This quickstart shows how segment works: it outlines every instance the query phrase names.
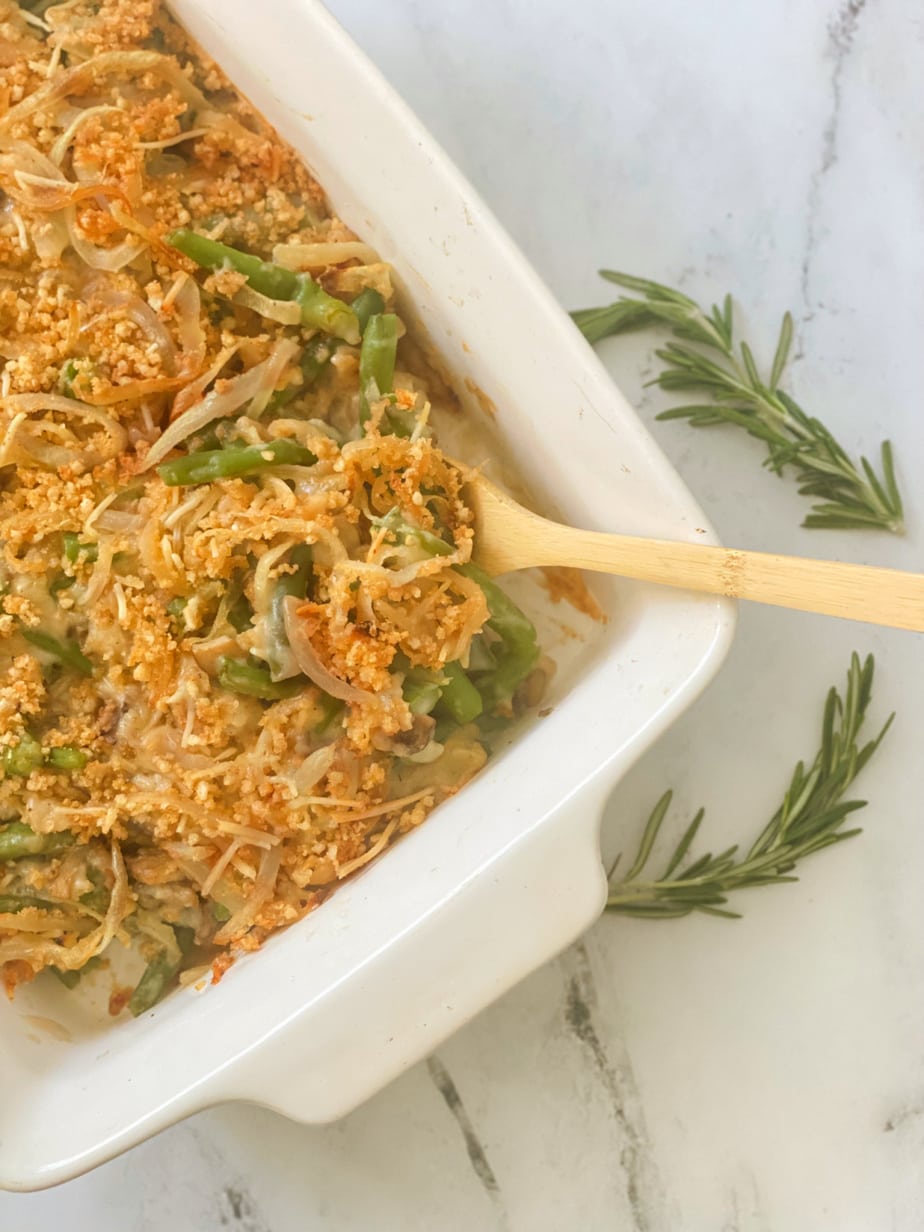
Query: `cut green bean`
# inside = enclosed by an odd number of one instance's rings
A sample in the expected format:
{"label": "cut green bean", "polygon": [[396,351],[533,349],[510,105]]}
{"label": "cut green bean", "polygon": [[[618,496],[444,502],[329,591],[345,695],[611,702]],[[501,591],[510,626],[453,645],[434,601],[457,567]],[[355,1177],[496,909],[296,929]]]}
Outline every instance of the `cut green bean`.
{"label": "cut green bean", "polygon": [[295,547],[290,554],[288,563],[295,566],[294,572],[282,575],[277,579],[266,621],[265,658],[273,681],[290,674],[297,668],[289,643],[285,625],[285,600],[289,597],[305,599],[312,569],[313,553],[311,545],[303,544]]}
{"label": "cut green bean", "polygon": [[41,766],[43,761],[43,755],[40,743],[31,734],[25,733],[17,744],[5,747],[2,752],[2,762],[4,771],[7,776],[26,777]]}
{"label": "cut green bean", "polygon": [[402,688],[402,695],[412,713],[416,715],[429,715],[440,700],[445,682],[442,674],[419,668],[410,668],[405,672]]}
{"label": "cut green bean", "polygon": [[66,771],[77,771],[83,769],[89,760],[89,754],[73,746],[60,746],[50,749],[45,763],[55,769]]}
{"label": "cut green bean", "polygon": [[460,572],[478,584],[484,592],[489,610],[488,626],[500,637],[501,648],[496,669],[478,683],[485,706],[489,710],[509,700],[534,668],[539,657],[536,629],[522,611],[496,583],[481,569],[471,562],[457,567]]}
{"label": "cut green bean", "polygon": [[76,582],[76,577],[64,574],[58,574],[53,578],[48,587],[50,595],[55,599],[62,592],[74,586]]}
{"label": "cut green bean", "polygon": [[71,563],[77,563],[82,556],[87,563],[95,563],[98,558],[98,544],[81,542],[79,535],[74,532],[64,532],[63,537],[65,558]]}
{"label": "cut green bean", "polygon": [[336,720],[342,716],[345,706],[343,702],[320,690],[319,704],[322,709],[322,717],[313,728],[314,734],[323,736],[329,732]]}
{"label": "cut green bean", "polygon": [[431,531],[412,525],[405,520],[397,508],[392,508],[384,517],[374,517],[370,520],[378,528],[383,528],[397,540],[414,539],[431,557],[451,554],[454,550],[453,546]]}
{"label": "cut green bean", "polygon": [[251,475],[279,465],[313,465],[317,460],[314,454],[293,440],[281,439],[257,446],[231,445],[221,449],[201,451],[170,460],[157,468],[161,479],[169,486],[190,486],[226,479]]}
{"label": "cut green bean", "polygon": [[[484,592],[489,610],[488,626],[500,639],[498,651],[490,651],[497,662],[492,671],[480,678],[476,687],[481,695],[484,708],[489,710],[510,699],[535,666],[539,656],[536,629],[522,611],[484,571],[472,563],[456,566],[458,571],[478,584]],[[372,519],[375,525],[386,528],[395,538],[412,538],[430,555],[449,555],[454,548],[433,532],[410,525],[395,507],[384,518]]]}
{"label": "cut green bean", "polygon": [[398,318],[394,314],[378,313],[370,316],[363,334],[359,361],[360,411],[360,423],[364,425],[370,417],[372,404],[393,391],[394,373],[397,352]]}
{"label": "cut green bean", "polygon": [[74,390],[73,385],[78,375],[78,369],[74,359],[68,359],[61,369],[59,379],[59,389],[62,395],[69,397],[74,397]]}
{"label": "cut green bean", "polygon": [[23,822],[12,822],[0,827],[0,861],[11,861],[33,856],[56,854],[73,845],[75,841],[74,835],[67,831],[63,831],[46,834],[38,834]]}
{"label": "cut green bean", "polygon": [[294,272],[203,236],[184,228],[175,231],[167,237],[167,242],[202,267],[213,271],[232,270],[245,276],[253,290],[272,299],[294,302],[300,306],[303,325],[322,329],[354,345],[360,341],[359,327],[355,314],[347,304],[330,295],[307,274]]}
{"label": "cut green bean", "polygon": [[135,1018],[149,1010],[166,994],[183,965],[184,959],[192,947],[194,936],[193,930],[180,925],[171,926],[177,939],[178,954],[171,954],[165,948],[149,962],[128,1003],[128,1009]]}
{"label": "cut green bean", "polygon": [[35,908],[48,910],[53,908],[55,904],[37,897],[27,894],[0,894],[0,912],[7,914],[14,914],[29,908]]}
{"label": "cut green bean", "polygon": [[237,659],[225,656],[218,661],[218,679],[221,686],[230,691],[268,701],[278,700],[293,697],[305,688],[305,681],[301,678],[282,681],[273,681],[268,668],[242,659]]}
{"label": "cut green bean", "polygon": [[185,630],[185,619],[184,614],[190,598],[183,596],[177,596],[169,601],[166,606],[166,610],[168,614],[178,627],[180,631]]}
{"label": "cut green bean", "polygon": [[30,643],[59,661],[65,666],[85,676],[93,676],[93,664],[76,643],[71,641],[62,641],[38,629],[22,628],[22,635]]}
{"label": "cut green bean", "polygon": [[361,333],[365,332],[368,322],[373,315],[385,313],[385,301],[381,294],[373,288],[366,286],[351,303],[351,307],[357,319]]}
{"label": "cut green bean", "polygon": [[152,1008],[165,994],[179,970],[181,962],[171,958],[166,951],[162,952],[149,962],[141,978],[133,991],[128,1003],[128,1009],[133,1016],[137,1017]]}
{"label": "cut green bean", "polygon": [[440,707],[445,709],[456,723],[462,725],[472,722],[482,714],[484,705],[481,695],[476,687],[469,679],[459,662],[445,664],[443,671],[446,680],[440,700]]}
{"label": "cut green bean", "polygon": [[327,365],[333,353],[333,347],[328,338],[323,336],[317,336],[310,340],[303,350],[299,363],[300,379],[298,383],[276,392],[272,396],[267,406],[266,417],[271,417],[279,412],[307,390],[315,381]]}

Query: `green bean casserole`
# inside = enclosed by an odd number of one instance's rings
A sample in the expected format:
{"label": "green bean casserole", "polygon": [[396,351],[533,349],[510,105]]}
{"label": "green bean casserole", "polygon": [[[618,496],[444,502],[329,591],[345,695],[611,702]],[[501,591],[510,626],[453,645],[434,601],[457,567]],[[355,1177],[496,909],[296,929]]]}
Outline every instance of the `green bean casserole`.
{"label": "green bean casserole", "polygon": [[422,345],[397,316],[391,268],[327,209],[322,191],[297,158],[190,42],[157,0],[70,0],[58,4],[0,1],[0,836],[0,964],[8,993],[46,969],[73,987],[91,967],[106,969],[111,942],[134,952],[138,975],[111,990],[110,1012],[144,1013],[180,979],[218,978],[234,959],[303,915],[478,772],[503,728],[539,698],[548,668],[529,618],[472,563],[473,529],[460,468],[439,451],[433,423],[463,413]]}

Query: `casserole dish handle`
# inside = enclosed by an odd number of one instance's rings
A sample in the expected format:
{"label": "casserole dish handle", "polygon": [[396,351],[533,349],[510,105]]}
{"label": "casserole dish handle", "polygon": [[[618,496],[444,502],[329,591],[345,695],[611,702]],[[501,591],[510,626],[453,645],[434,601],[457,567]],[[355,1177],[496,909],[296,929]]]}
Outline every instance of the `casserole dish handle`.
{"label": "casserole dish handle", "polygon": [[562,950],[594,922],[605,904],[606,880],[600,859],[599,830],[606,791],[591,797],[581,791],[493,861],[380,953],[344,978],[328,994],[279,1027],[226,1071],[208,1103],[236,1100],[256,1102],[304,1123],[325,1123],[340,1118],[438,1046],[446,1038],[530,972]]}

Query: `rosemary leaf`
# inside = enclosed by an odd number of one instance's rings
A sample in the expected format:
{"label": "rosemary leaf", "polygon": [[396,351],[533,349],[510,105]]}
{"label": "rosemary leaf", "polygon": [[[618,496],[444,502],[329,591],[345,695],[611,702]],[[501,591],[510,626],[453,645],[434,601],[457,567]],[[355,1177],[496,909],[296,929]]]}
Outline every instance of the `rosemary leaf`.
{"label": "rosemary leaf", "polygon": [[644,873],[668,813],[673,793],[668,791],[658,801],[645,828],[636,859],[624,879],[611,879],[607,906],[610,911],[641,918],[675,918],[697,912],[736,919],[737,913],[726,908],[729,894],[744,889],[799,880],[791,874],[803,858],[861,833],[858,828],[843,829],[847,817],[865,806],[865,801],[842,798],[879,746],[891,724],[892,715],[875,738],[862,745],[858,743],[872,694],[874,662],[870,655],[863,663],[853,654],[843,697],[834,687],[828,693],[823,714],[820,748],[808,769],[801,761],[796,765],[780,806],[743,856],[737,844],[717,855],[705,854],[680,870],[705,814],[701,808],[674,849],[660,876],[646,877]]}
{"label": "rosemary leaf", "polygon": [[779,387],[791,350],[794,329],[791,314],[785,313],[768,379],[761,379],[751,348],[745,341],[735,345],[731,296],[707,312],[683,293],[658,283],[611,270],[600,270],[602,277],[642,298],[622,297],[610,305],[573,312],[572,317],[591,344],[613,335],[656,325],[667,326],[675,339],[655,352],[663,367],[651,383],[666,391],[690,395],[689,404],[663,411],[659,419],[686,419],[694,428],[730,423],[765,443],[768,455],[764,464],[778,476],[791,468],[801,494],[816,502],[802,524],[810,528],[875,529],[903,533],[903,505],[896,480],[891,446],[886,440],[881,447],[881,477],[865,457],[856,463],[820,421],[810,416]]}

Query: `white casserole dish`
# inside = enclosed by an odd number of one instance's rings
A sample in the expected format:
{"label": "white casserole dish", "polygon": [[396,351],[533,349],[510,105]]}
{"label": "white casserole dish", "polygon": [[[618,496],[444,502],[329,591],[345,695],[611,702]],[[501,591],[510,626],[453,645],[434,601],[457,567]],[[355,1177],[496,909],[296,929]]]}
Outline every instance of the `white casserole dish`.
{"label": "white casserole dish", "polygon": [[[112,1021],[49,980],[21,990],[14,1005],[0,1004],[0,1186],[35,1189],[73,1177],[190,1113],[225,1100],[254,1100],[303,1121],[322,1122],[339,1117],[373,1093],[590,925],[602,909],[605,886],[597,844],[603,800],[624,771],[705,686],[725,657],[734,629],[731,603],[606,582],[594,588],[612,619],[577,642],[562,635],[561,622],[577,623],[559,608],[542,623],[546,645],[559,662],[548,718],[535,720],[468,788],[310,917],[240,964],[216,988],[180,991],[139,1021]],[[464,396],[466,381],[486,392],[498,407],[497,425],[530,489],[563,517],[583,526],[677,538],[702,538],[702,514],[580,336],[484,206],[368,61],[316,0],[173,0],[176,14],[282,134],[302,152],[341,216],[393,263]]]}

